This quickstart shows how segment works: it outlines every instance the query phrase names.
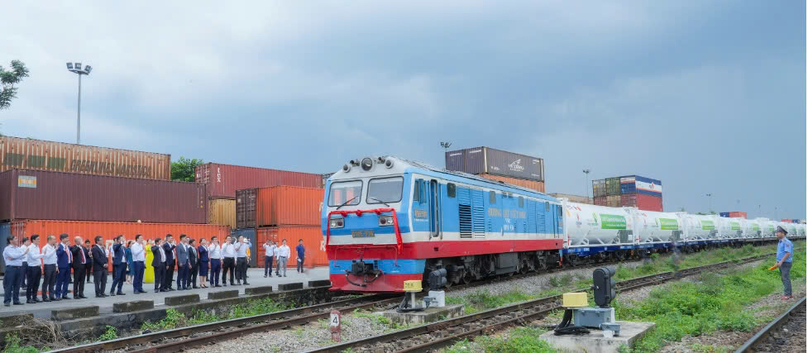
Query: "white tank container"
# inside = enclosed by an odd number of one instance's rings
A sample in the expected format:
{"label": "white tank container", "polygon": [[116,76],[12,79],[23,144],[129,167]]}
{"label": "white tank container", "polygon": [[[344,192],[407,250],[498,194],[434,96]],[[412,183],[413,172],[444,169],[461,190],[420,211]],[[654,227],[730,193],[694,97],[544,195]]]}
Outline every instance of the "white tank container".
{"label": "white tank container", "polygon": [[625,209],[570,202],[562,198],[562,204],[564,211],[565,248],[585,246],[634,244],[634,236],[632,236],[632,225],[630,213]]}
{"label": "white tank container", "polygon": [[683,232],[682,237],[682,241],[701,241],[713,239],[717,238],[717,231],[714,216],[706,215],[698,215],[683,213],[678,213],[680,220],[680,224]]}
{"label": "white tank container", "polygon": [[754,239],[761,238],[763,233],[763,229],[760,221],[755,219],[756,220],[745,220],[746,226],[745,233],[745,237]]}
{"label": "white tank container", "polygon": [[681,229],[679,217],[676,213],[646,211],[633,208],[631,212],[633,217],[635,227],[635,236],[640,244],[649,243],[670,242],[676,239],[676,235],[681,234]]}
{"label": "white tank container", "polygon": [[742,237],[741,232],[741,224],[738,218],[717,217],[718,222],[719,234],[721,239],[739,239]]}
{"label": "white tank container", "polygon": [[776,227],[772,221],[767,218],[756,218],[755,220],[760,226],[760,233],[762,238],[771,238],[775,237],[774,232]]}

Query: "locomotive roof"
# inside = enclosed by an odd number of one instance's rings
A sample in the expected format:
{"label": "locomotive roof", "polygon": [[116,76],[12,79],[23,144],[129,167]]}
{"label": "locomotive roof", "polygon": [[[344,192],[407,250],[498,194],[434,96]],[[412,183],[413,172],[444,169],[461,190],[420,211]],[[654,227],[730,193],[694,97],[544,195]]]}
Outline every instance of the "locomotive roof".
{"label": "locomotive roof", "polygon": [[550,200],[558,201],[558,200],[539,191],[515,185],[504,183],[489,179],[484,178],[476,175],[458,171],[452,171],[441,168],[435,167],[426,163],[417,161],[410,160],[393,156],[387,156],[384,158],[395,158],[414,167],[428,170],[433,172],[450,175],[463,178],[475,180],[476,181],[501,187],[506,187],[520,191],[541,195],[544,198]]}

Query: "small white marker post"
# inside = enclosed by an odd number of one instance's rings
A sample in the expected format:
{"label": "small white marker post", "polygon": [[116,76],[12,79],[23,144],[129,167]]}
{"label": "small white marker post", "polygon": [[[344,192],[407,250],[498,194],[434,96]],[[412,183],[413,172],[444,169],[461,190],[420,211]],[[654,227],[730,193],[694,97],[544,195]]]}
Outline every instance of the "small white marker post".
{"label": "small white marker post", "polygon": [[341,342],[341,313],[337,310],[332,310],[330,316],[330,324],[331,338],[333,342]]}

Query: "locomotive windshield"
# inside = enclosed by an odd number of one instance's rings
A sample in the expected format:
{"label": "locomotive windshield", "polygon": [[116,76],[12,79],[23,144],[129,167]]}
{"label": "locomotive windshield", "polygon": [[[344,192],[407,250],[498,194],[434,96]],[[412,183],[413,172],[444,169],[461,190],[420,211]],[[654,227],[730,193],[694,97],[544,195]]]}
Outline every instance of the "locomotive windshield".
{"label": "locomotive windshield", "polygon": [[362,182],[357,180],[353,181],[335,182],[331,184],[329,195],[329,206],[334,207],[345,205],[355,205],[359,204],[361,199]]}
{"label": "locomotive windshield", "polygon": [[400,202],[402,197],[403,177],[392,177],[390,178],[385,178],[371,179],[368,187],[367,204],[390,203]]}

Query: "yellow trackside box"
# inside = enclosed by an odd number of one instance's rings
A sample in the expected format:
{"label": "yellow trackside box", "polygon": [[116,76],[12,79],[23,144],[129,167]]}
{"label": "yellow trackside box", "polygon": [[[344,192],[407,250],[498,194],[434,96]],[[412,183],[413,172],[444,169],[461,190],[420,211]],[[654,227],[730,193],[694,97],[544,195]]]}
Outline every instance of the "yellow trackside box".
{"label": "yellow trackside box", "polygon": [[408,281],[404,281],[404,291],[407,292],[421,292],[422,290],[422,281],[418,280],[406,280]]}
{"label": "yellow trackside box", "polygon": [[566,308],[583,307],[588,307],[588,300],[587,293],[583,292],[578,292],[576,293],[564,293],[563,295],[562,306]]}

